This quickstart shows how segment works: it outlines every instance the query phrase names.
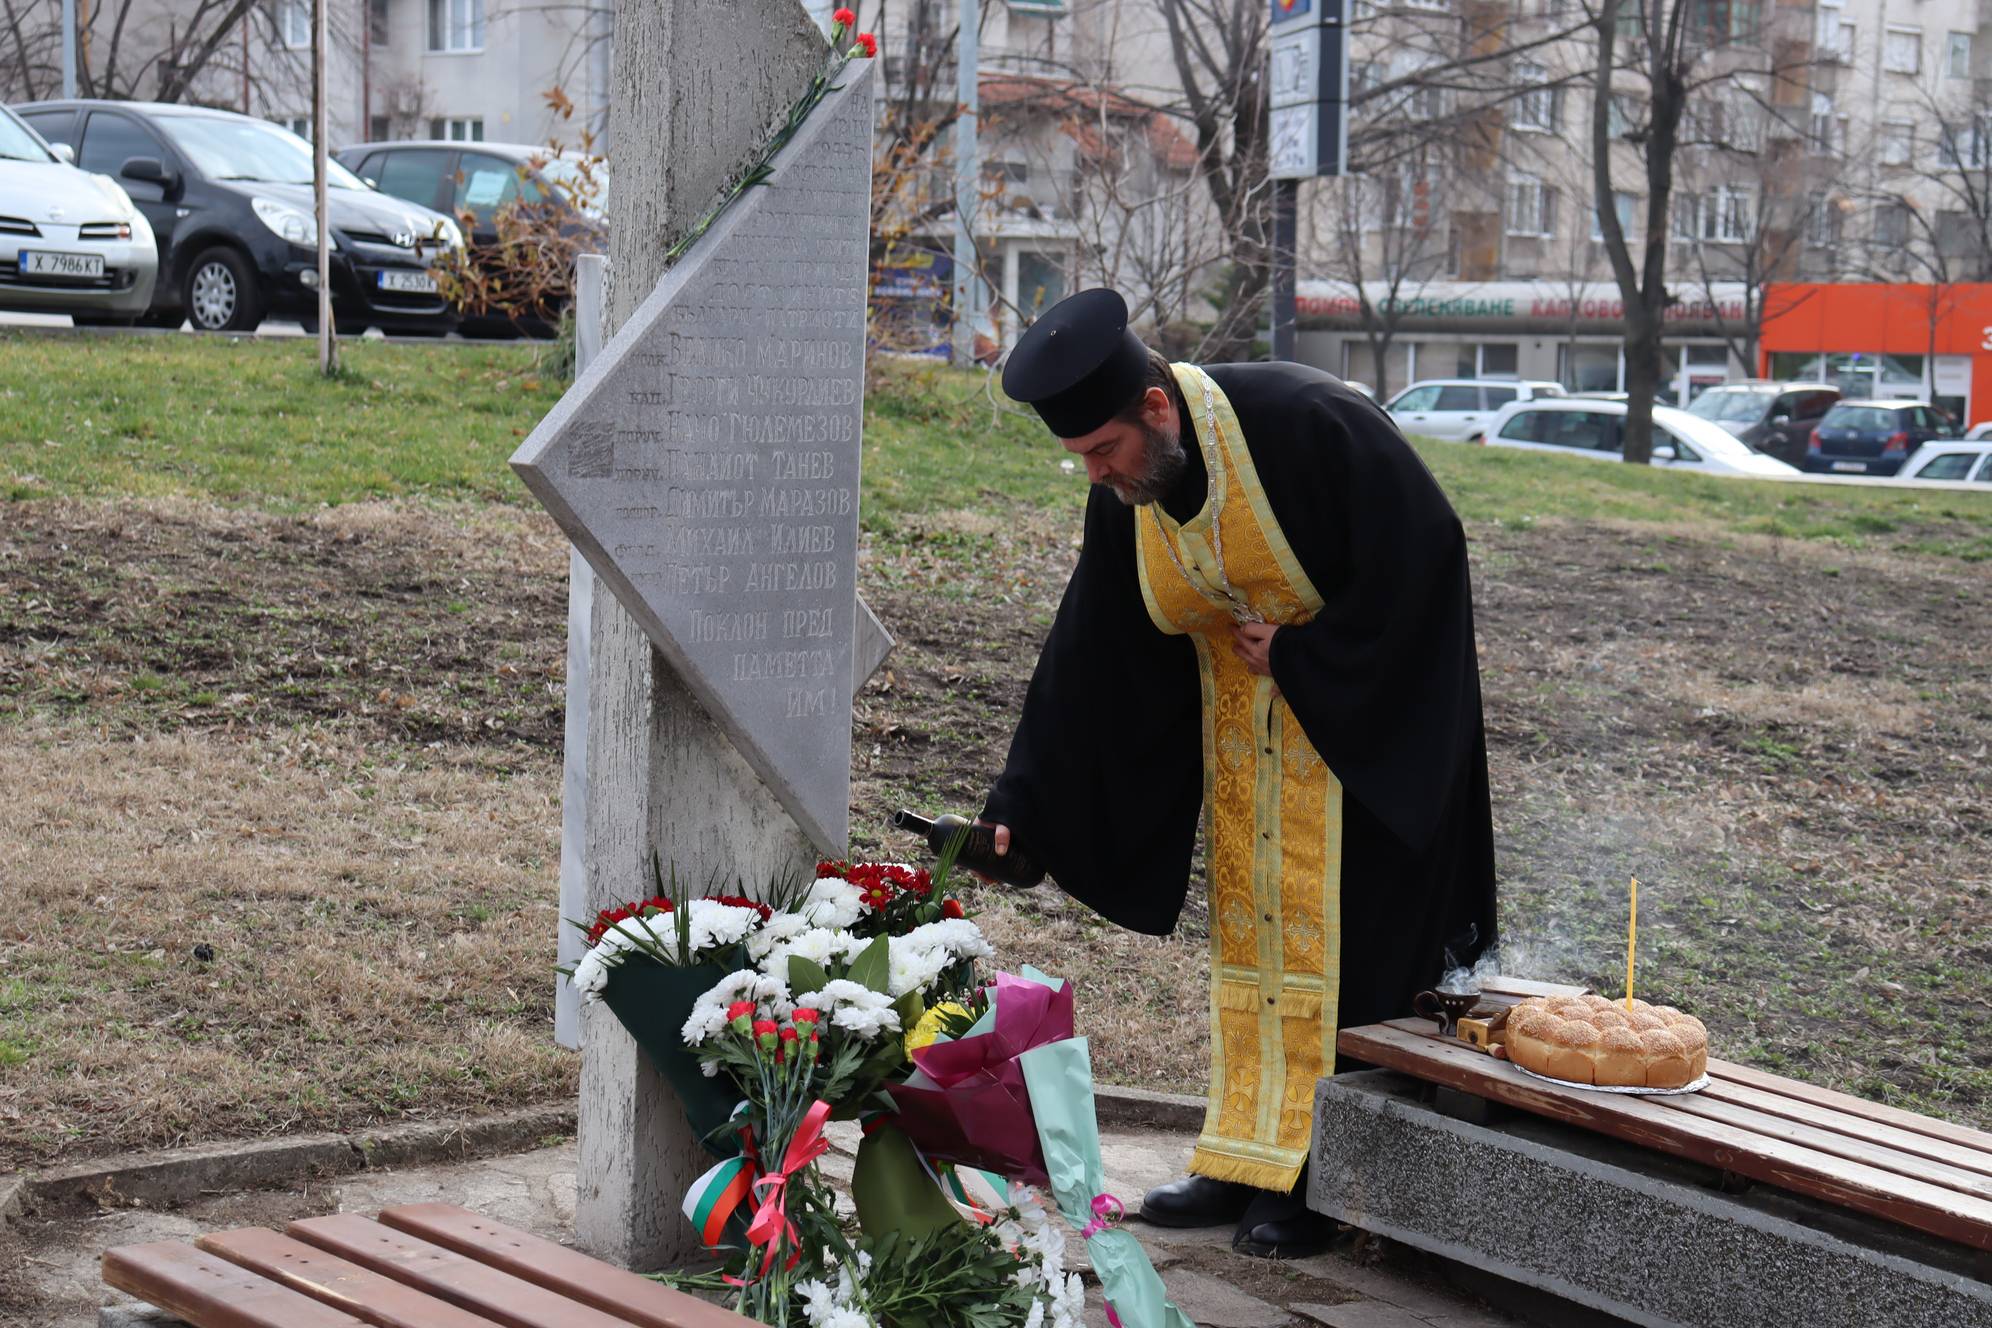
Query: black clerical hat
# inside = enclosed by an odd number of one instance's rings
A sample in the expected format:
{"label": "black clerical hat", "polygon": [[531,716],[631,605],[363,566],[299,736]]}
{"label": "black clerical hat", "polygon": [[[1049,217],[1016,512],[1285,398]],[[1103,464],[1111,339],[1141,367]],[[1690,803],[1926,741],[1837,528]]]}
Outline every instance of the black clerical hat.
{"label": "black clerical hat", "polygon": [[1010,398],[1031,404],[1056,437],[1080,437],[1102,426],[1140,394],[1146,375],[1149,349],[1128,327],[1128,312],[1123,298],[1113,290],[1102,288],[1080,292],[1054,305],[1026,330],[1007,359],[1001,385]]}

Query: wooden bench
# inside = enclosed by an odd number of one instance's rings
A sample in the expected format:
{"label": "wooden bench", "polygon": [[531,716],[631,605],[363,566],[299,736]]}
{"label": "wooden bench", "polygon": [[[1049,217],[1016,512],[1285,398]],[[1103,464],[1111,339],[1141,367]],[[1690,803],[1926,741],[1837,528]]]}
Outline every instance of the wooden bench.
{"label": "wooden bench", "polygon": [[292,1221],[282,1233],[262,1227],[209,1234],[192,1243],[160,1242],[109,1249],[101,1258],[104,1282],[201,1328],[580,1328],[740,1328],[754,1321],[558,1244],[447,1204],[414,1204],[384,1210],[377,1221],[352,1213]]}
{"label": "wooden bench", "polygon": [[[1442,1037],[1434,1020],[1408,1019],[1340,1031],[1338,1046],[1344,1055],[1429,1082],[1782,1188],[1980,1251],[1992,1251],[1992,1135],[1711,1058],[1707,1089],[1680,1096],[1629,1096],[1566,1087],[1534,1077],[1454,1037]],[[1489,993],[1489,1004],[1512,1004],[1521,992]]]}

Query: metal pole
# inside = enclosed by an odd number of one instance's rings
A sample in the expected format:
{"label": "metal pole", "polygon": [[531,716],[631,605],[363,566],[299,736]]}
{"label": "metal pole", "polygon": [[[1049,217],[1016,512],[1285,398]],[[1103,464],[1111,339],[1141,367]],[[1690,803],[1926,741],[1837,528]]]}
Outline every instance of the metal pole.
{"label": "metal pole", "polygon": [[314,0],[312,51],[313,71],[313,142],[319,325],[319,361],[322,375],[330,376],[337,371],[337,356],[330,277],[329,248],[329,211],[327,199],[327,158],[328,126],[326,75],[329,0]]}
{"label": "metal pole", "polygon": [[1275,179],[1274,184],[1274,230],[1271,329],[1271,358],[1280,361],[1295,360],[1297,191],[1299,182],[1295,179]]}
{"label": "metal pole", "polygon": [[76,0],[62,0],[61,22],[62,26],[62,95],[66,100],[77,96],[77,63],[76,59],[77,31]]}
{"label": "metal pole", "polygon": [[[587,918],[588,883],[584,853],[587,828],[589,675],[590,639],[594,585],[592,568],[578,550],[570,547],[568,630],[564,724],[562,824],[557,927],[557,958],[562,967],[579,962],[586,948],[580,934],[567,920]],[[577,255],[574,281],[575,373],[577,380],[586,372],[603,345],[606,327],[608,258],[599,254]],[[579,993],[567,979],[556,977],[555,1038],[557,1045],[578,1050],[581,1044]]]}
{"label": "metal pole", "polygon": [[975,245],[971,227],[979,207],[980,179],[978,136],[979,100],[978,72],[979,62],[978,37],[980,0],[959,0],[959,30],[957,46],[959,117],[955,126],[955,218],[953,292],[953,362],[958,365],[973,364],[975,337],[979,320],[980,288]]}

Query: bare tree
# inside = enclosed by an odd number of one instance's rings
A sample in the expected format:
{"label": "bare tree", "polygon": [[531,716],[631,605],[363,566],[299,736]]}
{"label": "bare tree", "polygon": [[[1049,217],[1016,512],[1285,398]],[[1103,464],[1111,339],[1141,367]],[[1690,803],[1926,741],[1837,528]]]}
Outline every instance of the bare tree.
{"label": "bare tree", "polygon": [[[1597,37],[1591,124],[1593,188],[1606,252],[1624,304],[1627,410],[1623,456],[1628,463],[1649,464],[1652,450],[1652,410],[1662,371],[1664,321],[1671,298],[1667,284],[1670,241],[1676,233],[1676,170],[1683,145],[1696,141],[1689,111],[1703,98],[1758,86],[1779,103],[1790,98],[1782,85],[1800,81],[1812,60],[1808,33],[1803,41],[1766,30],[1761,0],[1606,0],[1592,15]],[[1644,233],[1637,263],[1614,205],[1618,168],[1614,145],[1621,137],[1635,149],[1645,187]],[[1707,228],[1722,236],[1736,230],[1733,193],[1715,203],[1697,202],[1696,238]],[[1642,119],[1625,126],[1629,102],[1615,97],[1616,79],[1641,94]],[[1759,46],[1767,34],[1772,40],[1768,60]]]}
{"label": "bare tree", "polygon": [[1415,295],[1447,269],[1442,191],[1439,169],[1421,153],[1397,158],[1389,168],[1335,182],[1332,224],[1320,265],[1351,287],[1372,364],[1370,385],[1381,399],[1390,393],[1389,354]]}

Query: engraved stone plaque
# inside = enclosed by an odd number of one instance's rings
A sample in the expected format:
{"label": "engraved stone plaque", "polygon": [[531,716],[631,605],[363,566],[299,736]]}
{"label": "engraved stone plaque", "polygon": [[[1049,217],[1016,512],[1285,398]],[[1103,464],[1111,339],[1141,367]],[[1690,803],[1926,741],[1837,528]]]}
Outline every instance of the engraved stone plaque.
{"label": "engraved stone plaque", "polygon": [[[861,422],[865,351],[872,123],[872,63],[856,60],[776,160],[771,180],[741,197],[679,261],[512,457],[514,468],[801,827],[826,851],[841,853],[847,841],[851,695],[890,642],[855,598]],[[853,657],[861,612],[866,622],[861,660]]]}

